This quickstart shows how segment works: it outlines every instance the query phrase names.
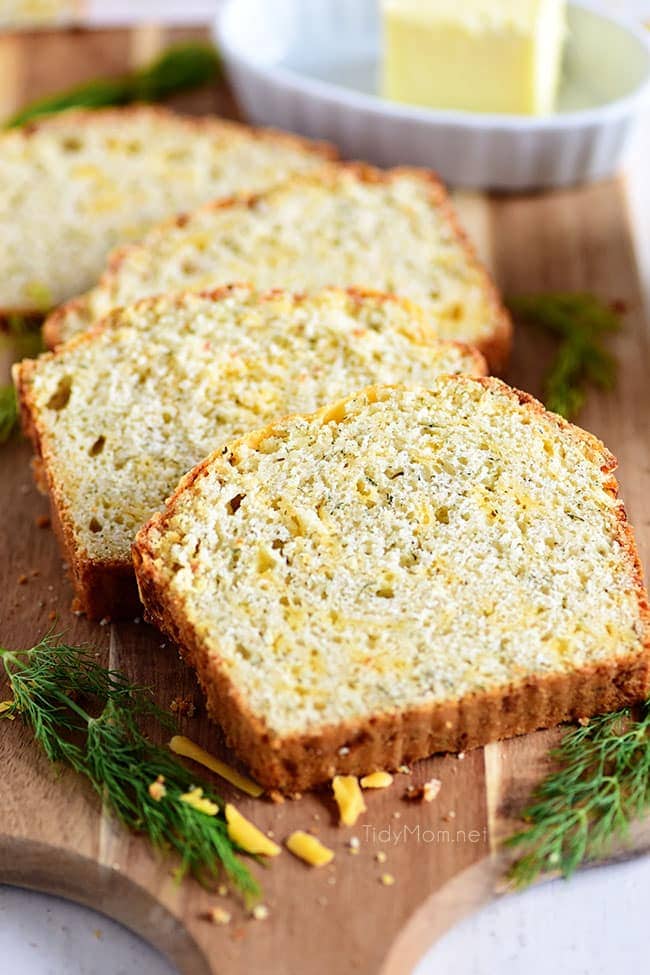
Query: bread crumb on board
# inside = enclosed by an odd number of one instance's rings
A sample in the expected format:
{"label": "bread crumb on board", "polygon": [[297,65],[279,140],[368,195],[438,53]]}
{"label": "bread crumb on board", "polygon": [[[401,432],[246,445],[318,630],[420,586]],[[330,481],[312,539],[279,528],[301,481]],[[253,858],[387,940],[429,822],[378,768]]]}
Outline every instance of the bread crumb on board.
{"label": "bread crumb on board", "polygon": [[170,711],[175,714],[180,718],[193,718],[196,712],[196,706],[190,695],[175,697],[170,704]]}
{"label": "bread crumb on board", "polygon": [[403,793],[403,798],[410,801],[418,801],[431,802],[436,798],[440,791],[442,784],[441,780],[434,778],[418,786],[414,785],[409,785]]}
{"label": "bread crumb on board", "polygon": [[217,906],[211,909],[207,914],[207,919],[217,925],[226,925],[230,923],[231,919],[231,913],[223,908]]}

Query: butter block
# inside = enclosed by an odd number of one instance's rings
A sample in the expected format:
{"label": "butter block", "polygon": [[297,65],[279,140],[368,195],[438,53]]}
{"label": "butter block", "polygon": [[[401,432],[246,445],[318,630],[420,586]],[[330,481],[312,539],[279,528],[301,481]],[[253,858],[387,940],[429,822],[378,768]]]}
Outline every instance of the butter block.
{"label": "butter block", "polygon": [[565,0],[382,0],[384,44],[382,89],[385,97],[397,101],[434,108],[511,114],[544,115],[554,110],[558,88],[564,39],[566,6]]}

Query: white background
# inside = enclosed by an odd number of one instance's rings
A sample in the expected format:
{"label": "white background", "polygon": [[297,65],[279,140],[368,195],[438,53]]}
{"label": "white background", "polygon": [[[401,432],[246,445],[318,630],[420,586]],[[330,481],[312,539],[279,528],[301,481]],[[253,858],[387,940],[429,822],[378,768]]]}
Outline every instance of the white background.
{"label": "white background", "polygon": [[[585,871],[568,883],[558,881],[515,896],[505,897],[457,926],[433,947],[417,968],[417,975],[524,975],[612,975],[621,971],[645,971],[648,967],[648,906],[650,902],[650,857],[627,864]],[[166,975],[174,975],[176,969],[134,935],[103,916],[57,899],[0,885],[0,971],[20,975]],[[650,118],[644,118],[627,163],[633,223],[637,241],[646,298],[646,309],[650,312]],[[205,0],[134,0],[116,0],[110,3],[91,0],[92,13],[104,20],[152,14],[198,16],[213,6]],[[650,17],[649,0],[606,0],[604,5]]]}

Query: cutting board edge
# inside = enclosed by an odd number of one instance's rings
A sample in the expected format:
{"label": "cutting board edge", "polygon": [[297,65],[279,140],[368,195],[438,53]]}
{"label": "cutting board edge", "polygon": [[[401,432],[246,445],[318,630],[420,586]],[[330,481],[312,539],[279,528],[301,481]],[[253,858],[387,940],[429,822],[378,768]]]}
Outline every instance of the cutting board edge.
{"label": "cutting board edge", "polygon": [[211,969],[204,953],[191,935],[188,925],[127,874],[68,849],[32,839],[0,833],[0,883],[56,896],[92,909],[118,922],[141,937],[173,962],[184,975],[210,975]]}

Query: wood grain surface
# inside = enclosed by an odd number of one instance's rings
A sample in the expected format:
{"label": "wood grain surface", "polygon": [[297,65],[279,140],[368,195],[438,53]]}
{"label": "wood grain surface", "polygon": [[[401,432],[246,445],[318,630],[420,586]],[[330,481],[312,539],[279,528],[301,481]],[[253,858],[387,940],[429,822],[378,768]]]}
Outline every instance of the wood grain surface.
{"label": "wood grain surface", "polygon": [[[368,812],[354,829],[340,829],[327,789],[280,805],[244,798],[219,781],[219,791],[281,842],[295,828],[314,828],[337,855],[330,867],[312,870],[285,852],[266,870],[255,865],[270,913],[267,921],[252,920],[234,899],[227,902],[234,921],[220,928],[203,919],[207,909],[224,900],[189,881],[176,886],[169,865],[103,815],[97,798],[74,774],[51,767],[18,721],[0,724],[0,761],[4,777],[0,822],[0,880],[56,893],[93,906],[132,927],[168,954],[185,974],[274,972],[283,975],[394,975],[408,971],[428,944],[464,913],[495,895],[504,864],[499,842],[517,823],[517,812],[546,767],[546,756],[557,730],[493,745],[464,755],[438,757],[417,764],[410,775],[399,775],[390,789],[367,794]],[[625,327],[613,344],[620,361],[621,379],[614,394],[591,396],[580,422],[600,436],[619,457],[623,492],[645,562],[650,554],[650,462],[647,449],[648,383],[648,338],[622,184],[611,182],[556,194],[487,198],[477,194],[458,195],[457,204],[482,256],[490,264],[502,289],[509,294],[555,289],[588,290],[626,305]],[[48,505],[33,486],[28,445],[18,437],[0,450],[0,644],[12,647],[31,646],[53,623],[73,641],[89,641],[106,661],[152,689],[163,708],[179,695],[190,695],[198,705],[196,717],[183,720],[181,731],[215,752],[225,753],[218,729],[204,718],[195,679],[157,632],[141,623],[97,627],[70,612],[71,593],[51,531],[36,526]],[[0,115],[41,94],[100,73],[116,74],[148,57],[170,40],[171,34],[154,26],[133,31],[63,32],[0,38]],[[538,395],[550,352],[537,333],[518,330],[509,381]],[[234,102],[224,85],[176,100],[187,111],[235,114]],[[402,798],[405,787],[435,777],[443,781],[439,796],[433,803],[406,803]],[[626,855],[649,845],[648,827],[641,823]],[[353,835],[361,841],[359,853],[351,854],[348,843]],[[396,878],[393,887],[379,882],[386,871]]]}

